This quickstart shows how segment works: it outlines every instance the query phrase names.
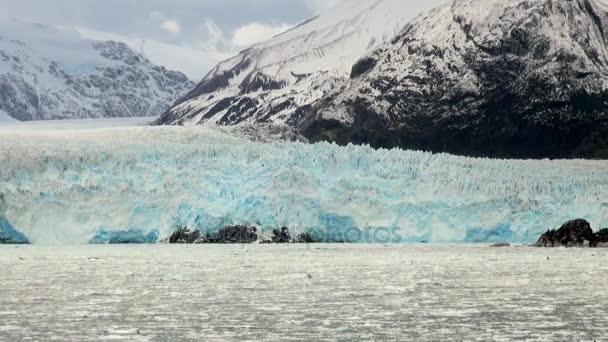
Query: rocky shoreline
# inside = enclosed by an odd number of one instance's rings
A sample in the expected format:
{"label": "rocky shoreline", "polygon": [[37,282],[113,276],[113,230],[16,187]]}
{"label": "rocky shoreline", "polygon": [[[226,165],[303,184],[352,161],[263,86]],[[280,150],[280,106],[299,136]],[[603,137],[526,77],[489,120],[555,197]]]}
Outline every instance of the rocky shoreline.
{"label": "rocky shoreline", "polygon": [[558,229],[549,230],[541,236],[534,246],[537,247],[581,247],[588,246],[592,248],[599,247],[608,247],[608,228],[601,229],[597,232],[594,232],[589,222],[582,219],[577,219],[565,223]]}
{"label": "rocky shoreline", "polygon": [[[308,233],[302,233],[292,236],[290,228],[284,227],[272,230],[272,236],[263,236],[256,227],[250,226],[239,225],[224,227],[216,233],[205,233],[183,227],[177,229],[170,238],[164,241],[170,244],[223,244],[250,243],[273,244],[306,243],[319,243],[323,241]],[[608,227],[594,232],[589,222],[581,218],[564,223],[559,229],[551,229],[541,235],[537,242],[528,246],[535,247],[608,247]],[[489,244],[491,248],[512,247],[509,242]]]}
{"label": "rocky shoreline", "polygon": [[[146,235],[138,230],[123,232],[103,232],[90,241],[91,244],[152,244],[156,243],[177,244],[292,244],[319,243],[325,242],[323,238],[308,232],[300,232],[296,234],[287,227],[278,228],[268,232],[263,231],[257,227],[245,225],[234,225],[225,227],[215,232],[203,232],[199,230],[192,230],[187,227],[179,227],[167,239],[158,240],[158,231]],[[587,247],[591,248],[608,247],[608,227],[594,232],[589,222],[583,219],[577,219],[564,223],[559,229],[550,229],[541,235],[537,242],[528,246],[541,248],[564,247]],[[7,221],[0,218],[0,244],[31,244],[26,236],[15,230]],[[513,246],[508,242],[489,244],[493,248],[509,247]],[[333,243],[345,243],[339,241]]]}
{"label": "rocky shoreline", "polygon": [[272,236],[265,238],[258,234],[258,227],[238,225],[236,226],[228,226],[221,229],[216,233],[206,233],[196,230],[191,230],[185,227],[178,228],[166,242],[173,244],[232,244],[253,243],[258,242],[264,244],[310,243],[322,242],[312,237],[310,233],[301,233],[292,238],[290,228],[284,227],[272,230]]}

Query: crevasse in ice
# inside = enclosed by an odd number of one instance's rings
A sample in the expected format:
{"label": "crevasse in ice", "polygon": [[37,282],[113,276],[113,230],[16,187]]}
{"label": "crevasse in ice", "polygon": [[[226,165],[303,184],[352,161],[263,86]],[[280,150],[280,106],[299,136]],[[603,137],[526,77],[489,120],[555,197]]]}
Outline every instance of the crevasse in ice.
{"label": "crevasse in ice", "polygon": [[257,143],[204,128],[164,127],[139,127],[92,129],[53,129],[38,128],[0,130],[0,191],[5,197],[4,219],[34,243],[70,243],[107,242],[112,239],[121,239],[121,234],[134,234],[146,242],[156,236],[162,241],[177,227],[214,231],[228,224],[253,224],[267,230],[280,226],[324,232],[327,240],[398,242],[452,242],[531,241],[548,228],[555,227],[572,218],[586,218],[596,227],[608,223],[608,163],[601,161],[511,161],[478,159],[400,150],[376,150],[363,146],[341,147],[325,143],[313,145],[287,142]]}

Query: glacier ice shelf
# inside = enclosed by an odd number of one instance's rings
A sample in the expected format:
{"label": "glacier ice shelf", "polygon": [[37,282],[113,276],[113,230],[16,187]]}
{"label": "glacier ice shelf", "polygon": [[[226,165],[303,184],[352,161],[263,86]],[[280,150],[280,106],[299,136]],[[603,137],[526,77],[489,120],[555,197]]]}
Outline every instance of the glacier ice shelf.
{"label": "glacier ice shelf", "polygon": [[36,244],[79,244],[123,239],[125,234],[146,241],[167,238],[176,227],[213,231],[229,224],[252,224],[267,230],[281,226],[325,232],[328,240],[391,242],[450,242],[533,241],[542,232],[573,218],[586,218],[597,228],[608,223],[608,161],[534,161],[477,159],[402,150],[376,150],[363,146],[342,147],[325,143],[313,145],[287,142],[259,143],[203,127],[151,127],[116,125],[116,121],[99,121],[98,125],[71,123],[62,126],[42,123],[0,125],[0,193],[4,194],[0,209],[3,226],[12,227]]}

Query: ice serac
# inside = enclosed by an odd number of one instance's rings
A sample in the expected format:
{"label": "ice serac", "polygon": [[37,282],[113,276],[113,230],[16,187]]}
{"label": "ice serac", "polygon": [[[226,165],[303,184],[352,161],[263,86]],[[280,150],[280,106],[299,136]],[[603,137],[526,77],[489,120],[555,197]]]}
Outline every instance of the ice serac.
{"label": "ice serac", "polygon": [[158,116],[178,99],[195,85],[184,75],[153,64],[143,56],[122,43],[107,41],[91,41],[83,39],[78,32],[7,20],[0,20],[0,121],[10,117],[23,121],[50,119],[76,119],[81,118]]}
{"label": "ice serac", "polygon": [[338,87],[348,80],[352,66],[362,55],[392,38],[413,15],[403,0],[352,0],[330,11],[303,23],[292,29],[265,42],[255,45],[236,56],[219,64],[191,92],[181,99],[158,120],[157,124],[213,124],[217,125],[276,124],[286,124],[294,126],[301,121],[302,117],[315,102],[333,89]]}
{"label": "ice serac", "polygon": [[598,0],[455,0],[415,19],[390,41],[358,61],[353,68],[350,81],[317,104],[315,114],[305,125],[305,135],[313,140],[328,140],[345,144],[349,142],[368,143],[378,147],[398,147],[479,156],[512,157],[608,157],[608,17],[605,5]]}
{"label": "ice serac", "polygon": [[339,146],[327,143],[311,144],[284,142],[260,143],[247,140],[204,127],[123,127],[99,128],[101,124],[78,129],[66,128],[55,131],[38,124],[0,126],[0,192],[5,195],[4,217],[34,244],[79,244],[91,242],[136,241],[166,240],[179,228],[214,233],[227,226],[256,226],[261,236],[272,236],[273,230],[288,226],[295,237],[302,231],[322,241],[419,242],[533,242],[548,229],[574,218],[586,219],[594,227],[605,227],[608,221],[608,161],[494,160],[399,150],[376,150],[366,146]]}

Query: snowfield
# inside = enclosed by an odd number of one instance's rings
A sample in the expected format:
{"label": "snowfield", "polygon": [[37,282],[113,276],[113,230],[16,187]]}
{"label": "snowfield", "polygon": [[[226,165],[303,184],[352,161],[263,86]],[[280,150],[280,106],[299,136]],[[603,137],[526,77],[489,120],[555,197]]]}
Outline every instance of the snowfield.
{"label": "snowfield", "polygon": [[35,123],[5,123],[0,126],[0,193],[4,194],[0,209],[0,218],[25,235],[34,244],[83,244],[95,239],[99,233],[136,231],[165,238],[180,225],[211,232],[229,224],[252,224],[266,230],[281,226],[327,232],[327,241],[422,242],[490,242],[495,241],[532,242],[549,227],[557,227],[569,219],[585,218],[597,229],[608,223],[608,161],[512,161],[465,158],[448,155],[398,150],[376,150],[363,146],[341,147],[326,143],[312,145],[295,142],[259,143],[205,127],[149,127],[142,120]]}

